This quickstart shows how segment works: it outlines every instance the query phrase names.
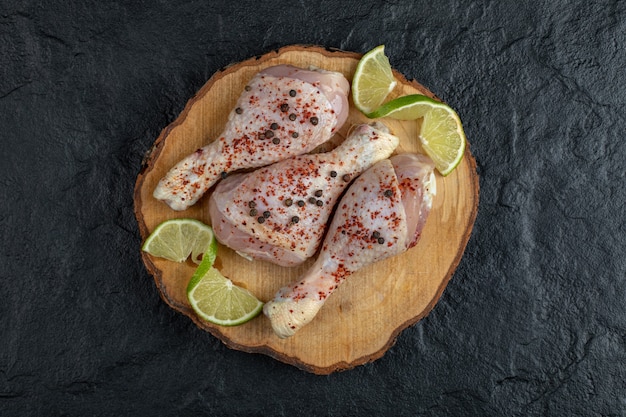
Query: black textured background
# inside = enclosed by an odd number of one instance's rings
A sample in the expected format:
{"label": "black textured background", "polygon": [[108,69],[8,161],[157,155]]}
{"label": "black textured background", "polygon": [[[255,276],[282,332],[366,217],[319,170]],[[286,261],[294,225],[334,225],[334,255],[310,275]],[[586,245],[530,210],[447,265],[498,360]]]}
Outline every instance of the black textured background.
{"label": "black textured background", "polygon": [[[625,205],[626,3],[622,1],[327,1],[150,1],[1,1],[0,10],[0,416],[201,415],[626,416],[626,238]],[[133,211],[133,187],[143,156],[163,128],[175,119],[187,101],[218,68],[293,43],[315,44],[362,52],[384,43],[393,66],[409,78],[415,78],[459,111],[480,173],[481,197],[476,226],[461,263],[438,305],[428,317],[405,331],[381,360],[331,376],[314,376],[266,357],[231,350],[164,305],[139,256],[140,239]]]}

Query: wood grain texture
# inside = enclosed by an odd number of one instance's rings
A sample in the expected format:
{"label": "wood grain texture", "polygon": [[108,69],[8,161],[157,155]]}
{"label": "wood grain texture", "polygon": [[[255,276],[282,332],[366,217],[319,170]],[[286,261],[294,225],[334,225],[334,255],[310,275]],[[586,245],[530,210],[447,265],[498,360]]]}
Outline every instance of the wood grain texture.
{"label": "wood grain texture", "polygon": [[[470,235],[477,213],[479,189],[475,163],[468,146],[463,160],[456,170],[445,178],[437,174],[437,193],[432,210],[419,243],[405,254],[377,263],[354,274],[331,296],[313,322],[288,339],[280,339],[273,334],[269,320],[262,315],[241,326],[229,328],[212,325],[197,318],[186,299],[186,286],[196,267],[190,261],[179,264],[141,254],[147,269],[153,276],[164,301],[174,309],[188,316],[200,327],[210,332],[231,348],[249,352],[262,353],[310,372],[321,374],[347,369],[379,358],[391,347],[402,330],[418,321],[432,310],[458,265]],[[350,82],[361,54],[312,46],[294,45],[228,67],[215,74],[188,103],[179,117],[162,131],[145,161],[135,185],[135,212],[143,240],[160,223],[166,219],[186,217],[196,218],[210,224],[206,195],[194,206],[182,212],[175,212],[151,196],[159,179],[180,159],[217,137],[225,125],[228,115],[246,83],[262,68],[286,63],[304,67],[313,66],[343,72]],[[279,288],[298,278],[312,262],[293,268],[283,268],[264,262],[245,260],[226,247],[220,246],[216,266],[235,283],[249,289],[263,301],[270,300]],[[419,121],[383,120],[402,141],[395,153],[420,152],[418,141]],[[399,73],[394,73],[399,82],[391,97],[419,93],[437,98],[417,81],[409,81]],[[344,139],[352,125],[371,121],[352,107],[346,124],[329,143],[321,146],[319,150],[327,150]]]}

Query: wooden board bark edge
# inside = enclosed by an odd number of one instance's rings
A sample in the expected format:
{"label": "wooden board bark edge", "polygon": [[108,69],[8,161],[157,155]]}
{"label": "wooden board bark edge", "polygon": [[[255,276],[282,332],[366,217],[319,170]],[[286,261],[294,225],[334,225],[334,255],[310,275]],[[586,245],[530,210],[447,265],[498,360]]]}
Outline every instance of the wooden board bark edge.
{"label": "wooden board bark edge", "polygon": [[[399,334],[408,327],[416,323],[428,314],[436,304],[459,263],[471,234],[478,208],[479,185],[475,162],[468,145],[463,162],[457,170],[464,170],[463,187],[467,187],[467,212],[463,213],[462,229],[459,236],[455,254],[432,294],[430,300],[420,312],[396,325],[383,344],[375,347],[370,352],[346,359],[328,360],[318,363],[310,358],[303,358],[298,352],[283,350],[262,341],[255,343],[242,342],[232,336],[231,329],[211,325],[197,318],[190,306],[177,295],[173,295],[163,271],[163,264],[142,252],[142,257],[147,269],[153,276],[161,297],[169,306],[191,318],[195,324],[217,337],[228,347],[251,353],[261,353],[309,372],[320,374],[327,374],[340,370],[345,370],[379,358],[394,344]],[[167,139],[174,130],[185,123],[190,113],[212,89],[215,85],[243,68],[250,67],[254,68],[266,66],[271,62],[280,61],[282,56],[297,54],[313,54],[319,60],[348,59],[356,62],[362,55],[358,53],[350,52],[310,45],[291,45],[245,61],[224,68],[211,77],[207,82],[187,104],[177,119],[163,130],[146,156],[136,182],[134,195],[135,201],[135,212],[142,240],[149,235],[151,228],[147,223],[144,211],[147,199],[151,198],[151,193],[146,192],[146,179],[154,169],[159,160]],[[393,71],[401,86],[391,96],[417,92],[436,98],[429,90],[414,80],[409,81],[397,71]],[[202,208],[192,209],[187,217],[203,217]],[[192,267],[188,265],[180,265],[180,274],[188,274]]]}

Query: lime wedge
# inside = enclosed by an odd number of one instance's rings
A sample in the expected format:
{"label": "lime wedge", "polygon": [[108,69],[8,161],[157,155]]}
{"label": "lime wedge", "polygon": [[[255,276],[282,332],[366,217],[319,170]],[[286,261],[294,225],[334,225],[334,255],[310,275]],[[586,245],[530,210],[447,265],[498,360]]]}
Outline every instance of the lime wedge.
{"label": "lime wedge", "polygon": [[187,297],[193,309],[200,318],[212,323],[225,326],[233,326],[242,324],[257,316],[262,310],[263,304],[248,290],[235,285],[231,280],[225,277],[207,261],[203,261],[192,277],[187,288]]}
{"label": "lime wedge", "polygon": [[357,66],[352,82],[352,95],[355,106],[366,115],[381,106],[385,99],[397,84],[392,72],[389,60],[384,52],[384,45],[380,45],[365,54],[360,60]]}
{"label": "lime wedge", "polygon": [[199,264],[206,256],[212,265],[215,260],[217,251],[217,243],[211,227],[195,219],[184,218],[167,220],[158,225],[148,237],[142,246],[142,250],[156,257],[164,258],[176,262],[183,262],[191,255],[193,263]]}
{"label": "lime wedge", "polygon": [[413,120],[426,116],[424,115],[434,107],[442,106],[443,104],[440,102],[423,95],[416,94],[399,97],[388,102],[374,111],[367,114],[367,117],[372,118],[377,118],[388,117],[400,120]]}
{"label": "lime wedge", "polygon": [[461,161],[465,151],[466,139],[460,118],[452,108],[442,103],[425,96],[416,94],[400,97],[387,103],[367,116],[373,118],[386,117],[403,120],[415,120],[423,117],[419,139],[424,150],[434,162],[438,171],[444,176],[448,175]]}

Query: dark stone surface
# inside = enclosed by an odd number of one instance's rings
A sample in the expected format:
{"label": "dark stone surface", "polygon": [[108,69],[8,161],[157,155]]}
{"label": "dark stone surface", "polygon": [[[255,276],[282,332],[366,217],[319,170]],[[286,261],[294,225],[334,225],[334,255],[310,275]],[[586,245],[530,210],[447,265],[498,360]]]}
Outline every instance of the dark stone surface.
{"label": "dark stone surface", "polygon": [[[626,3],[617,1],[513,1],[495,2],[427,1],[289,2],[247,1],[129,2],[4,0],[0,6],[0,238],[0,416],[181,415],[622,416],[626,414],[626,227],[625,217],[626,101]],[[187,101],[218,68],[290,43],[315,44],[362,52],[384,42],[393,66],[408,77],[417,79],[460,112],[479,169],[481,196],[478,218],[464,258],[438,305],[426,319],[406,330],[382,359],[346,372],[320,378],[266,357],[230,350],[163,304],[139,257],[140,240],[133,212],[133,187],[143,156],[163,128],[175,119]]]}

